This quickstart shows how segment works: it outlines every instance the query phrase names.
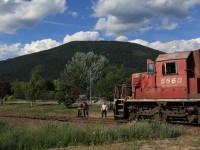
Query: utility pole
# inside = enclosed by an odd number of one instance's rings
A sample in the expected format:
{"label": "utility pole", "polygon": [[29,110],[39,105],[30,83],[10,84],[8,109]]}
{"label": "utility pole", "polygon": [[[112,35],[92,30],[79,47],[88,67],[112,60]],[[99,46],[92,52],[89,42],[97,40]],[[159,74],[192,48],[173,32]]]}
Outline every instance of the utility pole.
{"label": "utility pole", "polygon": [[90,104],[91,102],[91,98],[92,94],[91,83],[92,85],[91,80],[91,69],[90,72]]}

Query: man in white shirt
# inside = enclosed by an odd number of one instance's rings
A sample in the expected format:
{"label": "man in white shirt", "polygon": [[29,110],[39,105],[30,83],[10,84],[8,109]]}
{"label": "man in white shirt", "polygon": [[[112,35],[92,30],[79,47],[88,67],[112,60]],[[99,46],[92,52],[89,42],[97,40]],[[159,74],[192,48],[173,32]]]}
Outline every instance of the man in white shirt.
{"label": "man in white shirt", "polygon": [[105,102],[104,102],[101,107],[101,111],[102,117],[102,119],[104,114],[105,118],[107,117],[107,112],[108,108]]}

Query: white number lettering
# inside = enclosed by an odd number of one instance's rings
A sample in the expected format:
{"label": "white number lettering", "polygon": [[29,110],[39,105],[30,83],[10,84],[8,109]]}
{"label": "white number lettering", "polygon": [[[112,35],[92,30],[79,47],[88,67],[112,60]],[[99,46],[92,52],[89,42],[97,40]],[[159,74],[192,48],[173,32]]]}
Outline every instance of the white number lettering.
{"label": "white number lettering", "polygon": [[161,84],[165,84],[165,79],[163,77],[161,80]]}
{"label": "white number lettering", "polygon": [[170,84],[170,78],[167,78],[166,80],[166,84]]}
{"label": "white number lettering", "polygon": [[168,84],[172,83],[173,84],[177,84],[175,83],[181,84],[183,79],[181,77],[177,78],[162,78],[161,81],[162,86],[164,84]]}
{"label": "white number lettering", "polygon": [[182,83],[182,78],[178,78],[177,81],[177,83]]}
{"label": "white number lettering", "polygon": [[171,83],[174,84],[176,83],[176,78],[172,78]]}

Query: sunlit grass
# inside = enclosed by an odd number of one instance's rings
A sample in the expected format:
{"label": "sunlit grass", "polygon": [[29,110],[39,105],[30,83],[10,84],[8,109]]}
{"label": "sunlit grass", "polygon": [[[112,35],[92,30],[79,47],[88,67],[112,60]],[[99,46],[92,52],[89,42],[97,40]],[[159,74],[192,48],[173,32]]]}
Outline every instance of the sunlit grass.
{"label": "sunlit grass", "polygon": [[[53,115],[66,116],[68,115],[73,116],[77,116],[77,108],[67,108],[65,105],[61,104],[45,105],[33,104],[33,107],[30,107],[30,104],[3,104],[5,105],[0,105],[0,113],[13,114],[19,114],[36,115]],[[100,113],[100,106],[90,106],[89,108],[89,112],[94,113]]]}
{"label": "sunlit grass", "polygon": [[131,123],[119,126],[108,126],[96,124],[91,125],[81,124],[74,125],[70,124],[46,124],[38,126],[16,126],[10,125],[0,120],[0,149],[43,149],[63,147],[82,145],[90,145],[109,144],[115,142],[121,142],[135,140],[146,140],[170,138],[178,137],[184,133],[182,129],[172,126],[158,122],[154,122],[150,123],[145,122]]}

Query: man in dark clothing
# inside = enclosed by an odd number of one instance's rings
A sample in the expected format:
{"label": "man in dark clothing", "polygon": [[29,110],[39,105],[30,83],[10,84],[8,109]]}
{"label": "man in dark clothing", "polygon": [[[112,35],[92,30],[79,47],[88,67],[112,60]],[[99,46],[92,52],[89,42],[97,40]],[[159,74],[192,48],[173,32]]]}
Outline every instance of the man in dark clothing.
{"label": "man in dark clothing", "polygon": [[89,108],[88,104],[85,102],[83,102],[83,111],[84,117],[88,117],[89,116],[88,112]]}

